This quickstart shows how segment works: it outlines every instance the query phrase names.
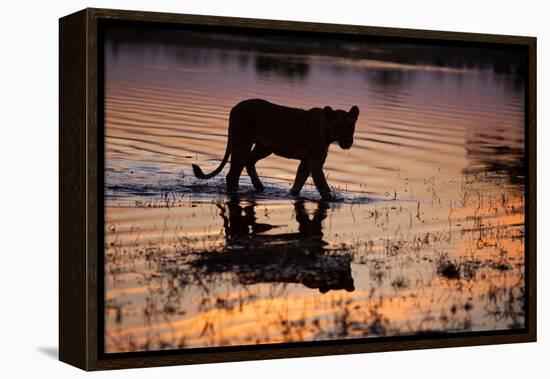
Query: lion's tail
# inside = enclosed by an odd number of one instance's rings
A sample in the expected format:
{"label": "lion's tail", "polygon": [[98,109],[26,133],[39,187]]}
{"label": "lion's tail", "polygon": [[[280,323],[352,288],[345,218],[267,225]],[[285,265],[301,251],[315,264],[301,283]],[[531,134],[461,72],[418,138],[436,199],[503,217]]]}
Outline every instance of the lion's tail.
{"label": "lion's tail", "polygon": [[203,172],[199,166],[195,164],[192,164],[192,168],[195,176],[200,179],[209,179],[219,174],[229,159],[231,152],[230,145],[231,147],[231,133],[229,128],[227,144],[225,154],[221,163],[214,171],[208,174],[203,173]]}

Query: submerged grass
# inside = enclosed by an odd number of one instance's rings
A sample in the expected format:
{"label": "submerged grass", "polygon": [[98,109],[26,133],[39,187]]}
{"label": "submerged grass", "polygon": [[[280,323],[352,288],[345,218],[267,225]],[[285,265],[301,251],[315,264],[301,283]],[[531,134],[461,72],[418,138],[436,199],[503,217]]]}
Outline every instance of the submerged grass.
{"label": "submerged grass", "polygon": [[[107,212],[105,257],[107,297],[106,316],[108,351],[163,349],[245,343],[259,343],[453,332],[521,327],[524,321],[523,258],[522,252],[523,228],[521,223],[499,221],[521,215],[521,201],[511,195],[488,197],[471,190],[474,182],[466,184],[460,200],[429,205],[396,200],[364,203],[330,203],[284,198],[269,201],[251,196],[194,198],[167,193],[155,204],[116,208],[124,215],[126,209],[143,213],[142,219],[155,221],[131,224]],[[210,217],[209,225],[193,233],[173,222],[181,215],[200,223]],[[256,320],[236,335],[227,332],[248,317]],[[439,199],[442,191],[431,180],[426,180],[433,198]],[[186,320],[199,323],[195,332],[175,326]],[[141,325],[143,330],[135,333],[129,325]],[[133,295],[126,288],[136,288],[139,295]]]}

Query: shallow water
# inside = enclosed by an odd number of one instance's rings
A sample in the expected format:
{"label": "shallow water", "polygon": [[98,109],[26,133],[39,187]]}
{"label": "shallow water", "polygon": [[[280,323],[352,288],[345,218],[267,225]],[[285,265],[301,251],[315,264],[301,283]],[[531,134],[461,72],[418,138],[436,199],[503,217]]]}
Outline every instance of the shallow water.
{"label": "shallow water", "polygon": [[[438,59],[444,47],[433,47],[417,55],[425,57],[413,62],[397,51],[417,51],[417,46],[356,43],[323,50],[309,40],[270,42],[262,37],[228,38],[218,34],[208,38],[189,32],[135,37],[131,32],[111,33],[105,44],[105,351],[114,352],[413,334],[518,328],[524,326],[524,90],[521,69],[501,66],[499,51],[488,58],[467,49],[457,49],[453,60]],[[224,192],[224,175],[205,182],[192,177],[191,163],[197,163],[206,171],[216,168],[225,151],[228,111],[240,100],[257,97],[292,107],[360,108],[353,147],[347,151],[331,146],[324,172],[340,201],[323,203],[309,180],[299,199],[287,195],[299,162],[270,155],[256,166],[267,191],[257,194],[243,174],[239,195],[228,198]],[[340,54],[320,54],[332,49]]]}

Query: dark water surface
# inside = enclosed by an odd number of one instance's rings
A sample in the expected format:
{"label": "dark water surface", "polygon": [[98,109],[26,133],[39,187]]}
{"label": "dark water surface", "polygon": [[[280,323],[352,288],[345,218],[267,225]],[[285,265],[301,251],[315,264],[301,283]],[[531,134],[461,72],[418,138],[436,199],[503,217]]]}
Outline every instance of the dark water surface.
{"label": "dark water surface", "polygon": [[[105,299],[105,350],[111,352],[231,345],[474,330],[498,330],[524,326],[524,90],[521,61],[511,52],[423,46],[328,42],[322,45],[312,40],[218,35],[186,32],[136,34],[130,31],[108,34],[105,49]],[[254,193],[247,176],[241,178],[241,192],[232,198],[224,195],[224,174],[205,182],[192,177],[191,163],[198,163],[207,171],[216,167],[225,152],[228,114],[233,105],[246,98],[262,98],[279,104],[304,108],[329,106],[347,110],[354,104],[360,108],[353,148],[345,151],[331,145],[324,173],[341,201],[324,204],[309,181],[299,199],[288,195],[298,162],[270,155],[256,166],[267,190],[263,194]]]}

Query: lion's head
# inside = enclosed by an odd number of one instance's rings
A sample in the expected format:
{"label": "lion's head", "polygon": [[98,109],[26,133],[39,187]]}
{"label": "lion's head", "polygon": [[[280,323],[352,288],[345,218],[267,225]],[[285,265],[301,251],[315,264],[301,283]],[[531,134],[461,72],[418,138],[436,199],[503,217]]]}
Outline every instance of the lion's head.
{"label": "lion's head", "polygon": [[349,112],[342,110],[334,110],[329,106],[324,107],[324,112],[328,125],[329,135],[331,140],[338,143],[342,149],[349,149],[353,143],[353,137],[355,129],[355,124],[358,118],[359,112],[359,108],[354,105]]}

